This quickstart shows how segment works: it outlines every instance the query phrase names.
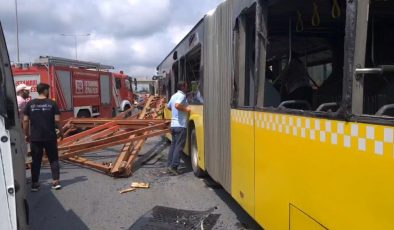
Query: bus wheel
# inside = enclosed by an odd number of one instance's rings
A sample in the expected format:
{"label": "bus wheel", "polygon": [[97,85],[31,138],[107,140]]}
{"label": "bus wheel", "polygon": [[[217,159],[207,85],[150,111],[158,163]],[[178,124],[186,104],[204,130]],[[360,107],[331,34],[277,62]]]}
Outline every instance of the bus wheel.
{"label": "bus wheel", "polygon": [[198,165],[198,150],[196,134],[195,129],[193,129],[191,130],[190,147],[191,152],[190,150],[191,165],[195,176],[199,177],[203,177],[205,174],[205,173]]}

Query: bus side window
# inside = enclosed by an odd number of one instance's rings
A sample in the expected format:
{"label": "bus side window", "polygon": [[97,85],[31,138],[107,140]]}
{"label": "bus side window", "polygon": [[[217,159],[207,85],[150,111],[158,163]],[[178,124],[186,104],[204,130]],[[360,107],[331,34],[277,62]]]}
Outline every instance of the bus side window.
{"label": "bus side window", "polygon": [[[367,35],[366,53],[365,64],[366,68],[378,68],[383,65],[388,66],[394,66],[394,22],[393,5],[391,1],[384,2],[372,1],[370,7],[370,16]],[[390,71],[382,74],[365,74],[363,78],[357,79],[364,82],[362,90],[363,97],[363,107],[364,108],[359,108],[359,112],[362,109],[362,114],[367,115],[372,115],[390,117],[394,117],[394,73]]]}
{"label": "bus side window", "polygon": [[179,69],[180,62],[179,60],[175,62],[174,62],[172,66],[172,69],[170,73],[169,87],[170,85],[169,91],[169,95],[171,96],[175,93],[177,92],[176,86],[178,82],[179,80],[180,82]]}
{"label": "bus side window", "polygon": [[201,67],[201,45],[199,45],[185,55],[185,67],[181,70],[185,71],[184,75],[189,86],[188,101],[191,104],[203,104],[203,83]]}
{"label": "bus side window", "polygon": [[237,19],[237,23],[234,31],[235,49],[235,67],[233,83],[233,106],[238,107],[255,107],[255,75],[254,71],[255,67],[255,34],[256,28],[255,24],[256,8],[252,7],[248,10]]}
{"label": "bus side window", "polygon": [[[306,17],[302,17],[299,21],[294,21],[292,12],[300,11],[304,15],[308,15],[313,13],[305,4],[305,8],[284,9],[279,5],[268,6],[268,14],[266,18],[267,37],[266,48],[266,63],[264,84],[264,88],[258,91],[264,90],[264,107],[271,107],[283,110],[294,110],[324,112],[336,112],[339,108],[342,101],[344,50],[345,17],[341,17],[334,21],[322,18],[321,24],[326,26],[308,27],[305,31],[299,25],[307,25],[307,21]],[[288,0],[283,3],[292,6],[293,1]],[[341,10],[345,12],[345,6],[341,4]],[[286,18],[289,20],[282,20]]]}

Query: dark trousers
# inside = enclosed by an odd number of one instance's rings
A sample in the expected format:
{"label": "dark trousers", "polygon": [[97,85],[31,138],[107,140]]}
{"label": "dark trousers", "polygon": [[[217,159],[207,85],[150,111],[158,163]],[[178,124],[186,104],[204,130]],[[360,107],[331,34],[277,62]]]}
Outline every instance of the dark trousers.
{"label": "dark trousers", "polygon": [[186,128],[176,127],[172,128],[171,127],[172,141],[171,146],[169,151],[167,163],[167,167],[171,167],[175,169],[177,169],[180,163],[180,157],[186,142],[187,130]]}
{"label": "dark trousers", "polygon": [[36,142],[32,141],[30,145],[31,146],[32,162],[31,172],[32,180],[33,183],[37,183],[39,180],[40,172],[44,149],[47,155],[50,164],[52,175],[53,180],[59,180],[59,162],[58,153],[57,140],[52,140],[54,141],[48,141]]}

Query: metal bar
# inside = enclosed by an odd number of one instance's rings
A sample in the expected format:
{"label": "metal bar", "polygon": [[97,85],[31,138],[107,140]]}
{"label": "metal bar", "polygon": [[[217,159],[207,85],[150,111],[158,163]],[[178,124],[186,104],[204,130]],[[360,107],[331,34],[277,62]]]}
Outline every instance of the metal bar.
{"label": "metal bar", "polygon": [[[67,122],[70,130],[77,127],[91,127],[92,129],[83,132],[67,138],[60,142],[59,152],[61,152],[60,159],[85,166],[94,169],[116,176],[126,176],[130,175],[134,162],[138,157],[138,153],[141,149],[147,138],[164,134],[170,132],[169,125],[170,121],[162,119],[144,119],[147,118],[154,118],[158,117],[158,111],[162,108],[163,100],[154,96],[150,96],[144,103],[144,107],[141,112],[125,119],[125,117],[132,109],[126,111],[112,119],[94,119],[90,118],[76,119],[72,119]],[[105,165],[79,156],[83,154],[118,145],[123,143],[124,145],[113,166]]]}
{"label": "metal bar", "polygon": [[102,130],[109,128],[115,125],[116,125],[116,123],[112,121],[102,125],[88,130],[77,134],[66,138],[61,141],[60,141],[59,145],[63,145],[66,144],[73,142],[79,139],[95,133]]}
{"label": "metal bar", "polygon": [[59,155],[59,159],[65,159],[83,154],[94,151],[118,145],[136,141],[164,134],[170,132],[170,129],[163,129],[165,130],[155,131],[150,133],[146,135],[143,135],[129,138],[108,143],[104,143],[99,145],[95,145],[94,147],[80,149],[72,152],[68,152],[63,155]]}
{"label": "metal bar", "polygon": [[[122,176],[130,176],[132,173],[132,169],[135,161],[136,161],[139,152],[146,141],[146,139],[142,139],[142,140],[137,141],[137,143],[134,143],[134,145],[132,149],[128,160],[126,164],[125,164],[120,165],[125,167],[119,167],[119,171],[122,172]],[[156,108],[156,110],[159,105],[160,107],[160,101],[158,104],[157,101],[151,103],[155,103]],[[149,131],[144,132],[144,136],[145,135],[149,134]]]}
{"label": "metal bar", "polygon": [[129,176],[131,175],[133,166],[138,156],[138,153],[141,149],[144,144],[145,144],[146,140],[147,139],[142,139],[135,144],[133,149],[128,160],[126,166],[125,164],[124,173],[125,176]]}
{"label": "metal bar", "polygon": [[70,145],[62,146],[58,147],[58,150],[62,151],[64,150],[68,151],[80,149],[100,144],[102,143],[115,141],[121,139],[126,139],[130,137],[132,135],[136,135],[141,134],[146,131],[149,131],[157,129],[162,129],[168,127],[169,123],[170,122],[167,122],[160,124],[146,127],[146,128],[141,129],[132,131],[118,135],[113,135],[115,136],[105,138],[100,140],[88,142],[89,143],[82,143],[78,144],[78,143]]}
{"label": "metal bar", "polygon": [[[130,143],[124,145],[120,154],[116,160],[112,169],[111,170],[111,174],[114,174],[119,173],[119,170],[124,161],[125,161],[129,158],[130,154],[130,152],[132,149],[132,144]],[[144,108],[143,109],[139,115],[138,119],[142,119],[145,117],[148,108],[152,102],[154,98],[153,96],[150,96],[145,104]],[[136,136],[134,135],[129,136],[132,138]]]}
{"label": "metal bar", "polygon": [[69,137],[69,134],[78,130],[75,128],[72,128],[68,129],[68,130],[64,132],[63,136],[64,138]]}
{"label": "metal bar", "polygon": [[288,45],[289,51],[288,63],[289,65],[292,59],[292,21],[290,16],[289,18],[289,24],[288,35],[289,47]]}
{"label": "metal bar", "polygon": [[80,119],[71,120],[70,123],[70,124],[74,125],[83,124],[104,124],[110,122],[115,122],[117,125],[124,124],[130,125],[135,124],[157,123],[160,123],[160,120],[156,119],[124,119],[120,120],[114,119],[102,119],[96,118],[98,119],[87,118],[84,118]]}
{"label": "metal bar", "polygon": [[[146,124],[130,125],[125,124],[121,125],[117,125],[121,128],[119,129],[126,130],[137,130],[143,128],[144,128],[151,125],[155,125],[155,123],[151,124]],[[93,128],[97,126],[87,125],[76,125],[76,128]],[[159,124],[161,123],[156,123]]]}
{"label": "metal bar", "polygon": [[383,73],[383,69],[381,68],[356,68],[355,71],[356,74],[381,74]]}
{"label": "metal bar", "polygon": [[[132,169],[135,162],[138,156],[138,152],[139,152],[146,141],[146,139],[141,139],[143,140],[139,140],[136,144],[135,142],[134,147],[132,150],[129,158],[124,168],[120,168],[120,171],[123,171],[123,175],[121,176],[130,176],[132,173]],[[158,101],[157,101],[155,106],[157,111],[159,110],[161,105],[162,105],[162,99]],[[149,133],[149,131],[148,131],[143,134],[145,135]],[[158,115],[155,113],[152,117],[156,117],[154,115]]]}
{"label": "metal bar", "polygon": [[125,111],[124,111],[116,116],[115,118],[125,118],[128,113],[133,111],[136,107],[134,104],[133,106],[130,107],[132,108],[130,108]]}
{"label": "metal bar", "polygon": [[112,135],[118,131],[119,131],[120,127],[119,126],[115,126],[108,129],[103,130],[91,136],[87,136],[84,138],[82,138],[77,141],[73,142],[73,144],[85,143],[90,142],[96,140],[102,139],[103,138],[108,137],[111,135]]}
{"label": "metal bar", "polygon": [[256,65],[255,72],[256,79],[255,94],[256,95],[255,100],[255,105],[258,107],[264,107],[265,82],[266,78],[265,79],[266,71],[266,52],[267,30],[266,18],[267,16],[267,6],[261,1],[257,1],[256,10],[256,34],[255,61]]}
{"label": "metal bar", "polygon": [[[354,65],[351,71],[352,75],[350,76],[352,79],[352,100],[351,104],[352,110],[352,114],[359,115],[363,113],[364,85],[364,78],[357,79],[357,76],[354,71],[357,68],[363,68],[365,65],[365,60],[367,37],[368,26],[369,8],[369,0],[360,0],[355,2],[355,15],[356,19],[355,24],[355,31],[348,31],[355,33],[353,44],[351,44],[355,46],[348,48],[352,48],[353,56],[353,62],[346,64],[347,68],[350,64]],[[348,6],[353,3],[348,2]],[[346,17],[348,21],[348,14]]]}
{"label": "metal bar", "polygon": [[74,163],[80,164],[97,170],[102,171],[106,173],[108,173],[110,170],[110,166],[109,166],[94,162],[82,157],[72,157],[64,160]]}
{"label": "metal bar", "polygon": [[90,139],[92,140],[96,140],[104,138],[114,134],[115,133],[119,131],[120,127],[120,126],[117,125],[117,126],[112,127],[106,130],[104,130],[101,132],[91,136]]}
{"label": "metal bar", "polygon": [[129,119],[133,119],[138,118],[138,117],[140,113],[137,113],[129,117]]}

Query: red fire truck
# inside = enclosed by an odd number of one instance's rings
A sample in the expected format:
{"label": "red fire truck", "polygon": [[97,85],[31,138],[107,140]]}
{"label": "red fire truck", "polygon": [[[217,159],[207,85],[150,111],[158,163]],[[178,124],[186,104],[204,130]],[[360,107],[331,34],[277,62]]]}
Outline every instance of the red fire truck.
{"label": "red fire truck", "polygon": [[15,64],[12,69],[16,86],[23,83],[33,88],[30,94],[31,98],[37,97],[36,86],[40,82],[49,84],[51,86],[50,97],[57,102],[60,110],[62,119],[66,119],[72,117],[112,117],[118,112],[126,110],[131,107],[134,101],[134,95],[132,89],[132,78],[122,72],[118,73],[114,73],[109,71],[114,66],[103,65],[99,63],[88,62],[48,56],[40,57],[32,64]]}

